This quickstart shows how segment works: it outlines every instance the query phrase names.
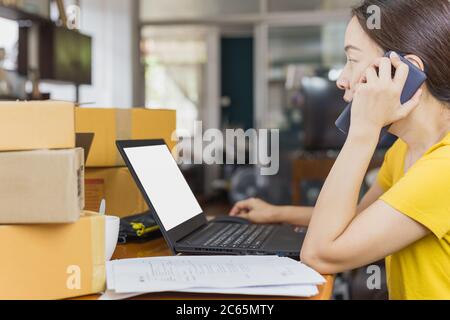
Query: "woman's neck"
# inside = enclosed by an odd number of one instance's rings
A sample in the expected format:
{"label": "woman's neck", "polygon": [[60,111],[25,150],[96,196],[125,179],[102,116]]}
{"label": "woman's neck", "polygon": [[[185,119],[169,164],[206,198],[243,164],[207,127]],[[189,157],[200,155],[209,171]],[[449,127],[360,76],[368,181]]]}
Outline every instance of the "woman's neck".
{"label": "woman's neck", "polygon": [[419,106],[406,118],[393,126],[393,133],[405,142],[408,146],[411,152],[418,154],[422,154],[445,137],[450,130],[450,109],[445,107],[441,102],[430,96],[424,96]]}

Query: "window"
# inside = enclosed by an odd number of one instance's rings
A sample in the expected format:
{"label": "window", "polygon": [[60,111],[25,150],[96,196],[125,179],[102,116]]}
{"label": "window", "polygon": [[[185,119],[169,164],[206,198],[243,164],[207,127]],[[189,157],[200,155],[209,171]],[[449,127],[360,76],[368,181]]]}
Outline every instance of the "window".
{"label": "window", "polygon": [[359,0],[320,0],[310,1],[288,0],[269,0],[268,4],[268,8],[269,12],[285,12],[296,11],[319,10],[324,10],[347,9],[355,5],[361,1]]}
{"label": "window", "polygon": [[207,51],[206,42],[200,28],[172,27],[147,27],[143,28],[142,45],[143,55],[145,66],[145,84],[146,108],[168,108],[177,110],[177,127],[183,136],[192,136],[194,132],[194,123],[200,116],[203,94],[203,86],[205,67],[207,60]]}
{"label": "window", "polygon": [[260,4],[259,0],[175,0],[141,0],[141,20],[144,21],[148,19],[166,19],[189,18],[196,18],[200,17],[237,14],[245,14],[258,13]]}
{"label": "window", "polygon": [[[0,68],[8,70],[15,70],[17,67],[18,45],[18,39],[19,35],[18,24],[17,22],[1,18],[0,19],[0,50],[4,51],[3,66],[0,59]],[[2,54],[0,54],[0,57],[3,59]]]}

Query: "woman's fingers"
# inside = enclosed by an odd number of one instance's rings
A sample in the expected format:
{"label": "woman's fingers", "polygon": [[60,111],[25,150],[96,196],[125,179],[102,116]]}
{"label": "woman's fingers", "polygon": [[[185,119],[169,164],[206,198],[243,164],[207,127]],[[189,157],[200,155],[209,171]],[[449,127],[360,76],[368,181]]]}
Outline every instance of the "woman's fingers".
{"label": "woman's fingers", "polygon": [[387,81],[391,81],[392,79],[392,67],[391,60],[388,58],[384,57],[383,59],[382,57],[379,63],[379,78],[382,80]]}
{"label": "woman's fingers", "polygon": [[423,90],[419,89],[413,97],[413,98],[401,106],[400,107],[397,113],[397,117],[396,121],[405,118],[419,105]]}
{"label": "woman's fingers", "polygon": [[372,66],[366,70],[366,72],[365,76],[367,83],[368,83],[376,81],[378,78],[377,73],[374,67]]}
{"label": "woman's fingers", "polygon": [[379,68],[382,57],[378,57],[380,58],[376,58],[372,65],[373,67],[378,68]]}
{"label": "woman's fingers", "polygon": [[249,213],[241,213],[237,215],[237,217],[242,218],[248,220],[250,220],[250,217]]}
{"label": "woman's fingers", "polygon": [[389,57],[392,64],[396,69],[400,67],[401,64],[404,64],[400,57],[396,52],[392,52]]}
{"label": "woman's fingers", "polygon": [[[366,71],[363,76],[364,79],[365,80],[360,82],[366,83],[365,82],[377,80],[379,76],[378,72],[380,64],[382,58],[380,57],[378,58],[377,58],[373,61],[372,65],[367,68]],[[367,76],[370,71],[369,79],[370,77],[370,81]]]}
{"label": "woman's fingers", "polygon": [[240,201],[235,204],[229,214],[231,216],[235,216],[239,214],[240,212],[246,208],[246,204],[245,206],[246,201]]}
{"label": "woman's fingers", "polygon": [[243,213],[241,212],[250,211],[252,207],[252,205],[253,199],[248,199],[246,200],[240,201],[236,203],[230,212],[230,216],[235,216],[241,214]]}
{"label": "woman's fingers", "polygon": [[392,53],[391,53],[390,57],[392,64],[396,70],[394,78],[394,83],[400,87],[403,88],[405,84],[408,77],[409,71],[409,67],[400,59],[399,55],[394,52]]}

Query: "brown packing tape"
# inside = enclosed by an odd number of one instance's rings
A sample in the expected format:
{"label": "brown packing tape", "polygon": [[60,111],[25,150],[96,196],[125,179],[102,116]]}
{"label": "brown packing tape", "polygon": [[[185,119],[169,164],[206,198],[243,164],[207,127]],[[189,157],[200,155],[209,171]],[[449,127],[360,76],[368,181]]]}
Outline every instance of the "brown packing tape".
{"label": "brown packing tape", "polygon": [[[132,111],[128,109],[116,109],[116,140],[132,140]],[[119,166],[124,166],[125,163],[119,152],[116,152],[116,164]]]}
{"label": "brown packing tape", "polygon": [[102,199],[105,199],[105,179],[91,179],[85,178],[85,209],[94,211],[99,210]]}
{"label": "brown packing tape", "polygon": [[84,156],[84,149],[78,147],[79,153],[77,153],[78,157],[78,162],[75,169],[77,173],[77,184],[79,204],[80,211],[84,210],[85,204],[85,196],[84,179],[85,175]]}
{"label": "brown packing tape", "polygon": [[98,212],[94,211],[90,211],[84,210],[81,215],[83,217],[87,217],[98,216],[99,214]]}

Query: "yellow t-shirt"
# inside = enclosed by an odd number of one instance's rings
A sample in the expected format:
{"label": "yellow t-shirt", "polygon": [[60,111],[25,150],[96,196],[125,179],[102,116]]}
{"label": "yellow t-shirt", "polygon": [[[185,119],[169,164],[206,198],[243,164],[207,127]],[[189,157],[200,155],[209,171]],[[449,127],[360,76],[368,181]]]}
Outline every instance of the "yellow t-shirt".
{"label": "yellow t-shirt", "polygon": [[408,148],[406,144],[399,139],[386,154],[385,160],[378,177],[378,183],[386,192],[380,199],[399,211],[428,228],[431,234],[402,250],[386,258],[387,281],[390,299],[396,300],[403,299],[450,299],[450,132],[442,141],[431,148],[405,173],[405,158]]}

